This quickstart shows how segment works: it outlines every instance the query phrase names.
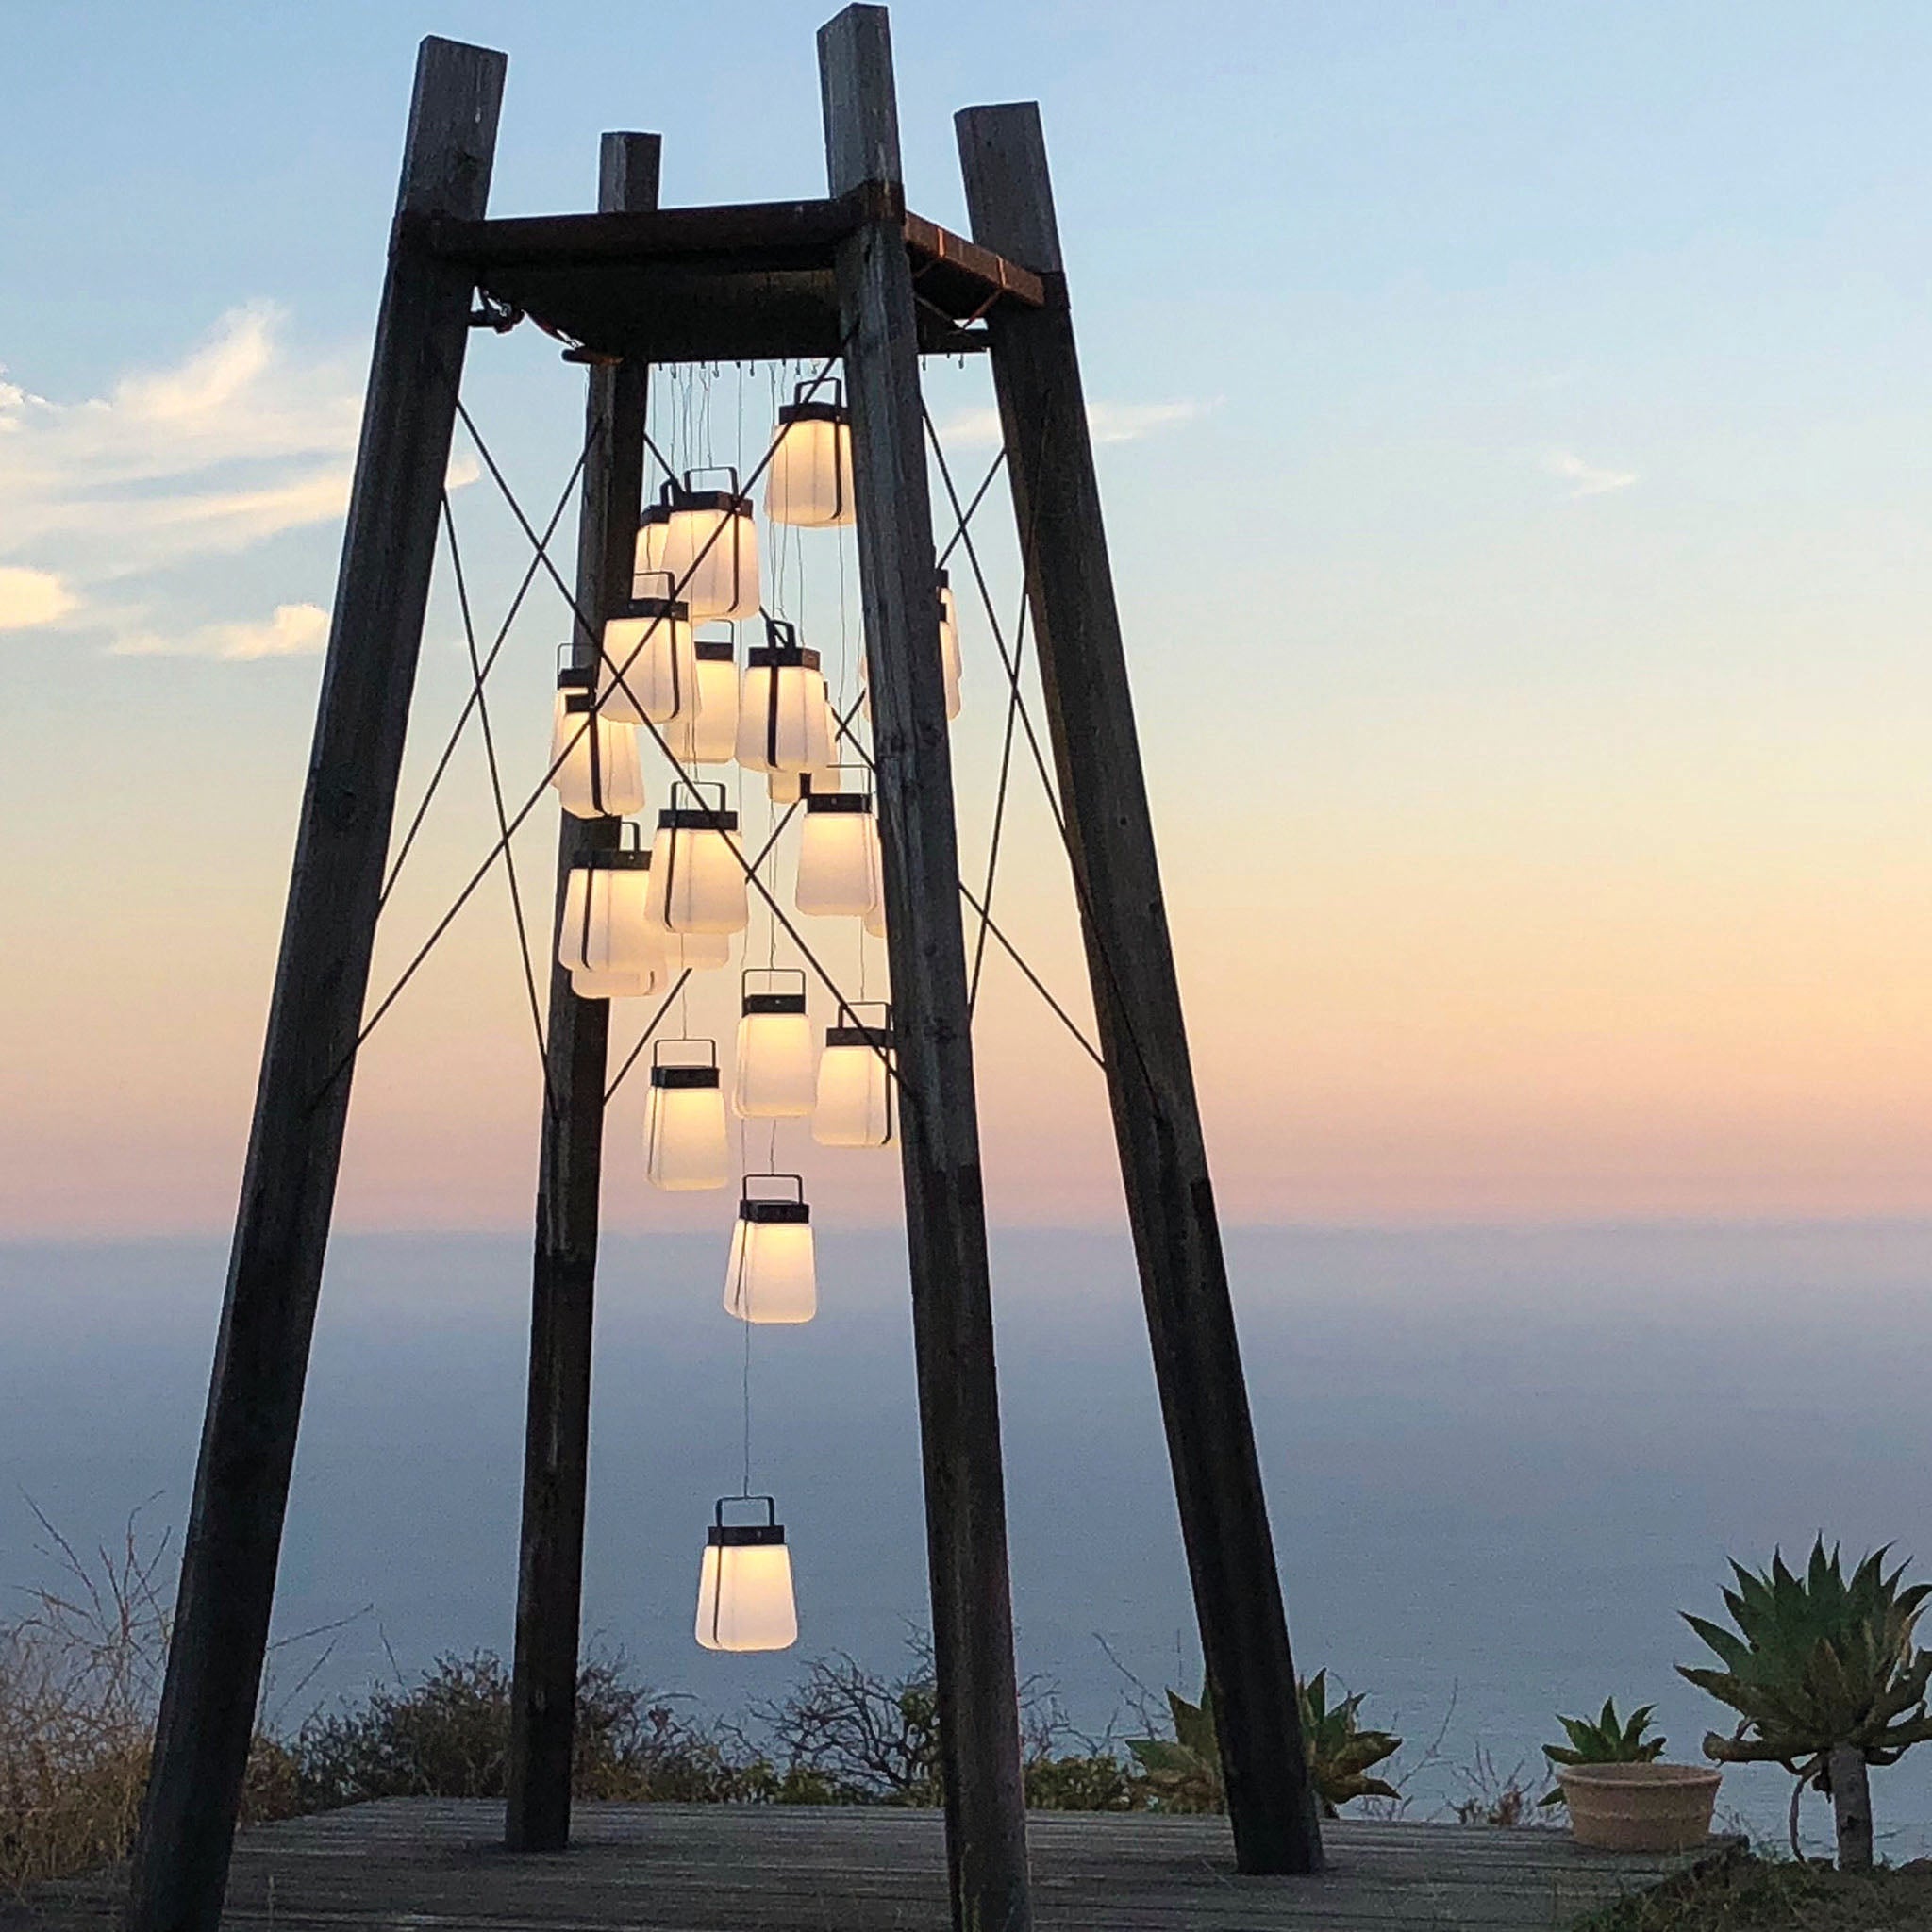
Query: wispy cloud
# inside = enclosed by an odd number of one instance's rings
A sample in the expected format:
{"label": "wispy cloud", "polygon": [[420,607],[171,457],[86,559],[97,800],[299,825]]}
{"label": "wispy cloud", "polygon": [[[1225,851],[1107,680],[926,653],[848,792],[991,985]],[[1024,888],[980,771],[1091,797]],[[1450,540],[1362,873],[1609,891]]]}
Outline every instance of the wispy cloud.
{"label": "wispy cloud", "polygon": [[[312,641],[290,641],[287,614],[317,608],[291,602],[264,621],[169,629],[165,608],[172,586],[141,584],[199,558],[234,555],[290,530],[337,520],[345,508],[360,411],[359,376],[349,356],[298,354],[284,341],[284,316],[273,304],[255,303],[223,315],[203,342],[174,365],[127,372],[104,395],[74,403],[54,402],[0,375],[0,627],[33,623],[102,639],[118,653],[170,651],[243,658],[316,648]],[[129,628],[128,584],[142,599],[139,628]]]}
{"label": "wispy cloud", "polygon": [[328,613],[315,604],[278,605],[270,619],[258,623],[239,622],[201,625],[176,635],[142,630],[127,631],[117,637],[109,651],[115,656],[187,656],[243,660],[320,654],[327,643]]}
{"label": "wispy cloud", "polygon": [[[1096,445],[1129,442],[1200,419],[1218,406],[1219,399],[1184,398],[1165,401],[1128,403],[1095,400],[1088,404],[1089,429]],[[992,445],[1000,440],[1001,426],[997,409],[989,407],[958,412],[940,427],[941,440],[949,446]]]}
{"label": "wispy cloud", "polygon": [[1553,448],[1542,456],[1541,465],[1544,472],[1570,484],[1569,496],[1574,499],[1610,493],[1629,488],[1640,480],[1638,474],[1612,470],[1592,464],[1572,451]]}

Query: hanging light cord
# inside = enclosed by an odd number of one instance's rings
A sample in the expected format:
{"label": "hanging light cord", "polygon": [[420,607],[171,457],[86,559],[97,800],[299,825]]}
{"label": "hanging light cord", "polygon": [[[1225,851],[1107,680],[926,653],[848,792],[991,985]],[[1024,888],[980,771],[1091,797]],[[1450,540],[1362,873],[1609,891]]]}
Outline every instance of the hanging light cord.
{"label": "hanging light cord", "polygon": [[474,684],[474,693],[489,774],[492,801],[501,840],[504,863],[544,1092],[546,1110],[555,1118],[558,1109],[549,1072],[545,1036],[527,925],[509,832],[501,773],[484,688],[484,672],[477,645],[468,590],[447,489],[441,494],[442,517]]}

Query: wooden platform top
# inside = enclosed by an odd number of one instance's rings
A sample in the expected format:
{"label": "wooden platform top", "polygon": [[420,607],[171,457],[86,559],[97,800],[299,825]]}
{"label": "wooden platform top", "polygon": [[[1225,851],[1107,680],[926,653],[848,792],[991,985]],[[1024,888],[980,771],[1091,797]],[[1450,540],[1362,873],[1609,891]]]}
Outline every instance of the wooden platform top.
{"label": "wooden platform top", "polygon": [[[245,1832],[239,1842],[224,1924],[291,1932],[407,1926],[414,1932],[944,1932],[947,1923],[941,1824],[937,1813],[900,1809],[579,1805],[572,1852],[515,1857],[500,1849],[500,1805],[399,1799]],[[1312,1880],[1235,1876],[1224,1819],[1044,1813],[1028,1820],[1037,1921],[1043,1932],[1546,1932],[1692,1861],[1581,1853],[1562,1832],[1341,1821],[1324,1826],[1332,1870]],[[42,1890],[30,1902],[0,1907],[3,1932],[107,1932],[115,1924],[122,1876],[107,1872]]]}
{"label": "wooden platform top", "polygon": [[1051,299],[1043,277],[904,208],[891,192],[874,187],[831,199],[470,221],[442,216],[403,219],[398,241],[469,268],[482,291],[593,352],[669,361],[830,357],[841,344],[833,261],[839,244],[867,220],[887,219],[904,233],[921,312],[922,348],[951,353],[977,348],[984,340],[971,325],[1002,302],[1039,308]]}

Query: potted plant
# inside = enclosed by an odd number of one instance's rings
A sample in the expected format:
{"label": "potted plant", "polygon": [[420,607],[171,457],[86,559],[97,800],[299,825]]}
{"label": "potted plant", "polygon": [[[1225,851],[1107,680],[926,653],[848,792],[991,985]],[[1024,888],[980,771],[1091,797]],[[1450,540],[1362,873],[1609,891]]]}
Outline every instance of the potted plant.
{"label": "potted plant", "polygon": [[1649,1737],[1655,1707],[1641,1707],[1625,1721],[1619,1718],[1613,1700],[1607,1698],[1597,1719],[1558,1717],[1569,1743],[1542,1747],[1558,1782],[1541,1802],[1541,1807],[1567,1806],[1576,1842],[1593,1848],[1634,1851],[1675,1851],[1692,1847],[1708,1836],[1721,1774],[1699,1767],[1659,1762],[1667,1741],[1660,1736]]}
{"label": "potted plant", "polygon": [[1789,1824],[1795,1857],[1799,1801],[1808,1787],[1831,1797],[1840,1869],[1869,1869],[1874,1861],[1869,1767],[1893,1765],[1910,1745],[1932,1738],[1926,1697],[1932,1678],[1932,1653],[1915,1646],[1915,1625],[1932,1585],[1900,1586],[1906,1564],[1885,1574],[1889,1544],[1864,1558],[1847,1583],[1836,1545],[1828,1557],[1819,1538],[1803,1578],[1791,1574],[1775,1550],[1770,1570],[1759,1575],[1732,1563],[1738,1589],[1723,1591],[1735,1631],[1686,1613],[1686,1621],[1719,1659],[1723,1669],[1678,1666],[1681,1674],[1739,1712],[1742,1720],[1732,1737],[1710,1734],[1704,1740],[1705,1756],[1718,1762],[1777,1761],[1795,1775]]}

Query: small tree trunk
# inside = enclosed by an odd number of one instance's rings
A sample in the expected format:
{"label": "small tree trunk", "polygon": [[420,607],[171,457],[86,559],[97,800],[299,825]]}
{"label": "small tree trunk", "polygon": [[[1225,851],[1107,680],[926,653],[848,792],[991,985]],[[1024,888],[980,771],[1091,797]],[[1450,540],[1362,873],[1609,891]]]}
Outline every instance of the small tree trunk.
{"label": "small tree trunk", "polygon": [[1830,1751],[1828,1772],[1836,1828],[1839,1870],[1870,1870],[1874,1862],[1874,1838],[1868,1768],[1862,1749],[1856,1746],[1839,1746]]}

